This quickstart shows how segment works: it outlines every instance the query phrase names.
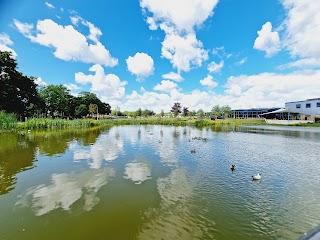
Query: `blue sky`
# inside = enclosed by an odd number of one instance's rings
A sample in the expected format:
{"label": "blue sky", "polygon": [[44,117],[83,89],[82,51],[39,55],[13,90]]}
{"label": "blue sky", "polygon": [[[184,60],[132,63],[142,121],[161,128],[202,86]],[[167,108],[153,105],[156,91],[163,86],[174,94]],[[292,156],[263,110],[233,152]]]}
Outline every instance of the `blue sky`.
{"label": "blue sky", "polygon": [[49,0],[1,0],[0,5],[0,49],[13,51],[19,65],[19,70],[27,75],[36,77],[39,84],[63,84],[69,88],[74,95],[82,91],[94,91],[102,100],[111,104],[112,108],[118,107],[122,110],[151,109],[157,112],[163,110],[168,111],[175,101],[192,110],[202,109],[208,111],[215,105],[228,105],[234,108],[271,107],[283,107],[285,102],[320,97],[320,2],[311,0],[300,1],[296,0],[243,1],[225,0],[129,0],[107,1]]}

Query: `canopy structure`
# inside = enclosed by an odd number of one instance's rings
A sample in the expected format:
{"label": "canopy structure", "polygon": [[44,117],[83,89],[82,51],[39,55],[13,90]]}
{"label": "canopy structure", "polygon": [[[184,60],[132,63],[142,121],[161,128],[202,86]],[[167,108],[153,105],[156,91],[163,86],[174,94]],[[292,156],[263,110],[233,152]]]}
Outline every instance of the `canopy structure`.
{"label": "canopy structure", "polygon": [[286,120],[299,120],[300,118],[300,113],[295,111],[289,110],[291,109],[286,109],[282,108],[274,111],[262,114],[259,115],[259,117],[267,119],[271,119]]}

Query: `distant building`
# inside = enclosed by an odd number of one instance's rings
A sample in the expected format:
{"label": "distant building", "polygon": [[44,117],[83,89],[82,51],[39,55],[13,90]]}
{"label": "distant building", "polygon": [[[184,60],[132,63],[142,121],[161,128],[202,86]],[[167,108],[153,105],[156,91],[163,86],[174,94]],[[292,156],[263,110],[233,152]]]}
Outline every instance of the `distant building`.
{"label": "distant building", "polygon": [[300,113],[300,118],[303,119],[307,119],[314,120],[316,116],[317,117],[319,118],[320,116],[320,98],[316,98],[312,99],[309,99],[301,101],[289,102],[285,103],[285,108],[290,110],[295,111]]}
{"label": "distant building", "polygon": [[242,109],[232,110],[230,115],[228,116],[231,118],[245,119],[250,118],[259,118],[259,115],[262,114],[274,111],[279,109],[281,108],[254,108],[250,109]]}

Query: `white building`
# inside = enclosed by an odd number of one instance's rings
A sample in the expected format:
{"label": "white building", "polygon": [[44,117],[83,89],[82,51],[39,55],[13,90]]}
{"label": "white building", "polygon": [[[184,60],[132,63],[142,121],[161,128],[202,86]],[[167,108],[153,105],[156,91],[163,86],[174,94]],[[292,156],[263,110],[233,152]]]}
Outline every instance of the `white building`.
{"label": "white building", "polygon": [[301,101],[291,102],[289,102],[285,103],[285,108],[290,110],[298,112],[302,115],[308,115],[314,117],[319,117],[320,115],[320,98],[315,98],[313,99],[309,99]]}

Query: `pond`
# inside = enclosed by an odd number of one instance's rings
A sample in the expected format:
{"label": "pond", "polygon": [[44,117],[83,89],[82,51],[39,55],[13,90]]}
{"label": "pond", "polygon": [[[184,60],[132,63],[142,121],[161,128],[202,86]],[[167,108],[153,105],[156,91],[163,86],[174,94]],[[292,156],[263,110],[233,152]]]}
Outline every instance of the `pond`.
{"label": "pond", "polygon": [[[118,126],[106,129],[64,130],[43,132],[7,133],[0,133],[0,240],[39,239],[297,239],[304,233],[320,224],[320,129],[314,128],[255,126],[226,128],[222,129],[199,129],[191,127],[156,126]],[[261,174],[261,181],[252,181],[252,175]],[[232,164],[236,165],[236,171],[229,169]]]}

